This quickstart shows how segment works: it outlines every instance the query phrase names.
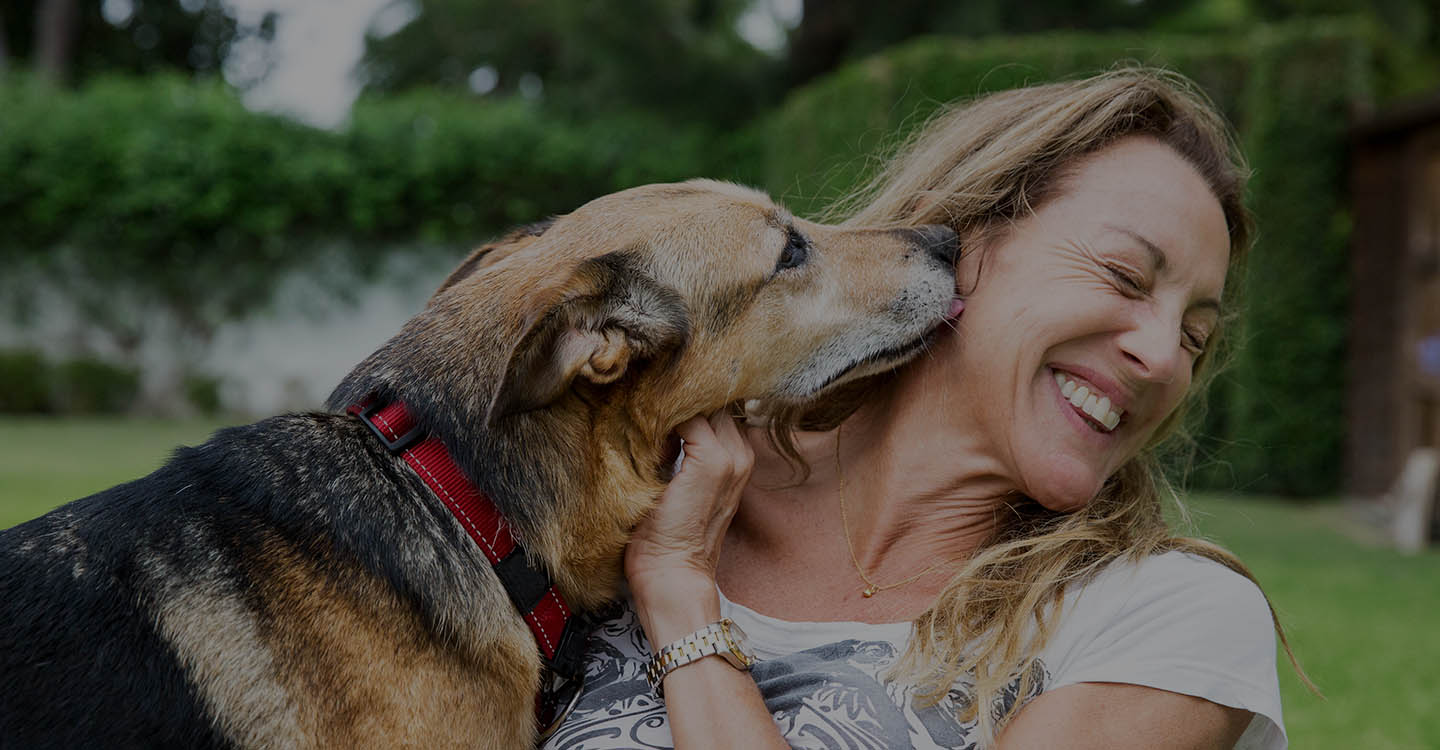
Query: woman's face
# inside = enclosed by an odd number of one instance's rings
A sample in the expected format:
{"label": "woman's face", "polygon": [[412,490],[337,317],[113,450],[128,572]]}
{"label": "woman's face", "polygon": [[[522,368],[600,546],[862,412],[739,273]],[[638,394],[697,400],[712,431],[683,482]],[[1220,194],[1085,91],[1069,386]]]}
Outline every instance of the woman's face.
{"label": "woman's face", "polygon": [[1024,493],[1054,510],[1074,510],[1089,501],[1111,474],[1140,451],[1181,402],[1190,385],[1194,363],[1217,325],[1229,254],[1227,225],[1220,205],[1201,175],[1168,146],[1147,137],[1130,137],[1080,161],[1064,185],[1064,191],[987,248],[961,261],[960,289],[971,289],[947,365],[949,381],[964,392],[964,416],[993,450],[1001,472]]}

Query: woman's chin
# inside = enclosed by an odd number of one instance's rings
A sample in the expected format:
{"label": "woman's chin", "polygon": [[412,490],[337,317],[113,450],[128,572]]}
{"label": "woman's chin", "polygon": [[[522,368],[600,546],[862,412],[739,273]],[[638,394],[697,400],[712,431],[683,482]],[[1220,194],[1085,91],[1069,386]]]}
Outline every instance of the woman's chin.
{"label": "woman's chin", "polygon": [[1097,495],[1104,482],[1104,477],[1084,466],[1069,465],[1062,459],[1051,458],[1042,476],[1032,477],[1026,494],[1047,509],[1058,512],[1072,512],[1085,506]]}

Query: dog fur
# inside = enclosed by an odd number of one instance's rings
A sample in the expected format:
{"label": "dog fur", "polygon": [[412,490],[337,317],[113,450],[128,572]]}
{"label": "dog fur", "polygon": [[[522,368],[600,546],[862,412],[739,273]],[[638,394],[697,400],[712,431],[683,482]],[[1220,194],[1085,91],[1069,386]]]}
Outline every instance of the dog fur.
{"label": "dog fur", "polygon": [[[535,741],[533,707],[542,669],[535,643],[481,552],[405,461],[387,452],[358,419],[333,412],[281,416],[221,431],[199,447],[182,448],[154,474],[77,501],[0,535],[0,747],[531,747]],[[402,400],[496,506],[572,607],[591,610],[617,595],[626,538],[668,480],[676,424],[746,398],[799,404],[829,388],[897,364],[923,347],[926,334],[943,321],[954,293],[954,234],[938,228],[881,230],[827,227],[795,219],[760,193],[721,182],[639,187],[599,199],[546,224],[527,227],[475,252],[447,279],[420,314],[344,379],[328,403],[335,411],[368,397]]]}

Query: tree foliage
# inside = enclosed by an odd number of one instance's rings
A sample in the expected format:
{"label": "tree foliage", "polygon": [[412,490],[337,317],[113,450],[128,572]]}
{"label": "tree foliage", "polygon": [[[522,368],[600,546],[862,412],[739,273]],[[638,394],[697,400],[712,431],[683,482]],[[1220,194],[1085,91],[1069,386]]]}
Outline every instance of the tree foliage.
{"label": "tree foliage", "polygon": [[583,0],[555,0],[539,3],[522,0],[414,0],[418,16],[401,30],[383,38],[370,37],[361,75],[371,90],[390,91],[425,85],[478,88],[504,94],[544,92],[544,97],[566,112],[589,112],[631,108],[720,123],[737,123],[780,92],[771,60],[741,39],[736,29],[737,16],[749,5],[745,0],[639,0],[623,3],[596,3]]}
{"label": "tree foliage", "polygon": [[[6,60],[34,65],[47,37],[61,36],[68,53],[55,74],[62,80],[83,80],[99,74],[141,74],[179,70],[203,73],[219,72],[239,31],[236,20],[228,13],[223,0],[133,0],[125,17],[106,20],[101,1],[70,2],[72,13],[55,15],[58,0],[25,0],[0,5],[1,65]],[[255,32],[267,37],[274,34],[273,17]],[[47,24],[62,26],[46,30]]]}
{"label": "tree foliage", "polygon": [[639,183],[732,173],[709,129],[683,128],[631,113],[573,121],[554,118],[523,99],[481,101],[451,92],[420,91],[361,100],[348,131],[322,131],[244,109],[235,93],[223,85],[171,77],[98,79],[73,93],[20,79],[0,88],[0,249],[9,269],[34,271],[56,284],[125,350],[137,344],[147,318],[141,302],[179,323],[183,332],[203,339],[219,322],[257,310],[282,275],[329,253],[344,260],[345,279],[363,275],[398,246],[460,253],[508,227],[569,210],[593,197]]}

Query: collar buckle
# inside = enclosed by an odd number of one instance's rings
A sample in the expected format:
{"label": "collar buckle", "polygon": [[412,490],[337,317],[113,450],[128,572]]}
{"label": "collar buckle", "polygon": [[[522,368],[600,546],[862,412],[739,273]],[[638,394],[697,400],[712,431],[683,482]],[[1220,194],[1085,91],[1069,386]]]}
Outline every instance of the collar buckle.
{"label": "collar buckle", "polygon": [[359,406],[359,408],[352,406],[349,411],[359,417],[363,424],[368,427],[392,455],[400,454],[422,440],[427,434],[419,423],[415,423],[404,433],[393,439],[371,418],[385,406],[384,402],[376,400]]}

